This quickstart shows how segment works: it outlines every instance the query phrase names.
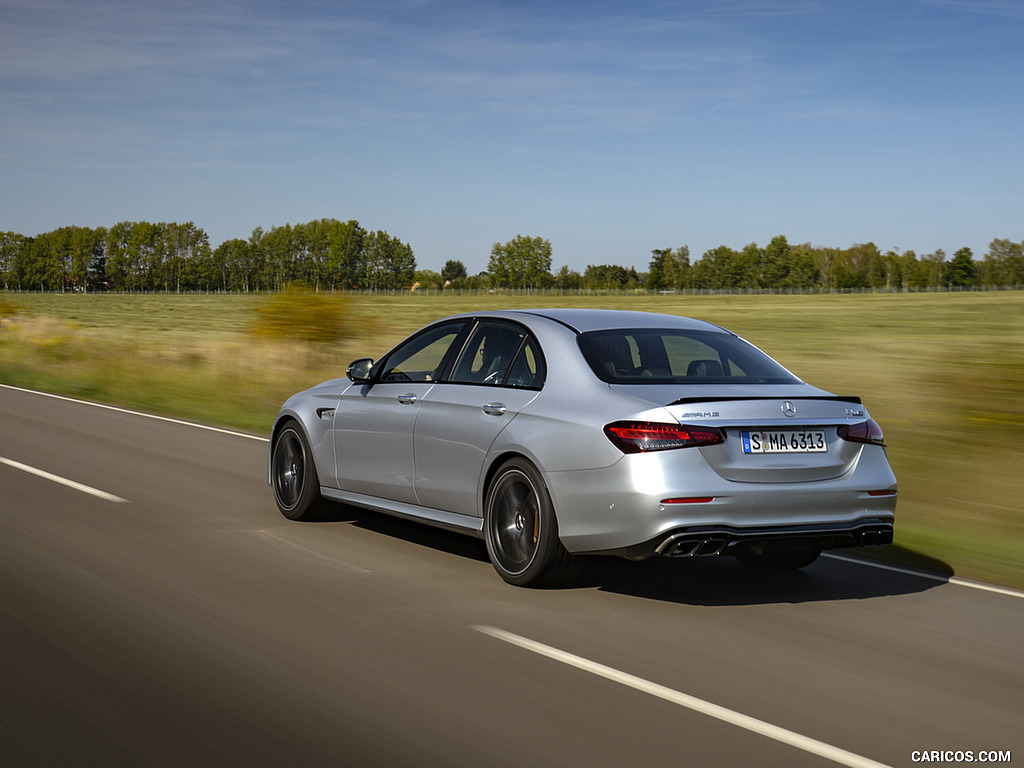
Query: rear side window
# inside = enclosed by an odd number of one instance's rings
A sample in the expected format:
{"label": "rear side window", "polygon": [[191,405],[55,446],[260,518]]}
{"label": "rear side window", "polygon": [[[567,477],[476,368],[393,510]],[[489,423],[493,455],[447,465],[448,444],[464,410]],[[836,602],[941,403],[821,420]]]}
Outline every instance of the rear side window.
{"label": "rear side window", "polygon": [[702,331],[690,331],[659,329],[638,329],[583,333],[579,338],[580,347],[589,365],[600,379],[619,384],[752,384],[787,384],[801,382],[772,359],[747,342],[731,334]]}
{"label": "rear side window", "polygon": [[543,381],[543,362],[535,342],[520,325],[506,322],[486,320],[479,323],[469,337],[450,378],[451,382],[531,388],[540,387]]}

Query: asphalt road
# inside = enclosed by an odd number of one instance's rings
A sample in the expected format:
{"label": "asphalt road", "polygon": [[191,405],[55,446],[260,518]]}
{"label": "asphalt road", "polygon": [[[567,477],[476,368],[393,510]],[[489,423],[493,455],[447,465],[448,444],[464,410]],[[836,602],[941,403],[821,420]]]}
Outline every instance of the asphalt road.
{"label": "asphalt road", "polygon": [[290,523],[277,513],[265,477],[265,441],[0,387],[0,764],[14,766],[740,766],[916,765],[922,751],[1009,753],[1024,763],[1024,598],[996,593],[826,557],[797,575],[749,575],[731,560],[633,563],[607,559],[590,563],[575,588],[537,591],[507,587],[493,571],[475,540],[343,506],[330,523]]}

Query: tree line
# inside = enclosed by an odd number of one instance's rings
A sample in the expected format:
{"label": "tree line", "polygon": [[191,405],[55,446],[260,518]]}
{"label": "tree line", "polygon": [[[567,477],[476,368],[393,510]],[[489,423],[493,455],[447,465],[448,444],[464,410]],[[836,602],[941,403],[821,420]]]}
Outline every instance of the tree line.
{"label": "tree line", "polygon": [[30,238],[13,232],[0,233],[0,283],[5,289],[51,291],[276,291],[299,281],[316,290],[337,288],[379,290],[408,289],[413,283],[416,264],[412,248],[384,231],[367,231],[358,222],[323,219],[300,224],[255,229],[248,240],[231,239],[212,249],[206,232],[192,223],[121,222],[109,228],[65,227]]}
{"label": "tree line", "polygon": [[755,243],[738,250],[723,245],[705,252],[701,258],[692,262],[688,247],[653,249],[645,272],[615,264],[588,265],[583,273],[565,267],[551,274],[551,243],[537,238],[518,237],[509,243],[493,246],[488,278],[491,287],[654,291],[791,289],[817,291],[875,290],[891,292],[956,288],[1024,286],[1024,243],[995,238],[982,260],[976,260],[970,248],[959,248],[949,260],[943,250],[919,257],[914,251],[880,250],[874,243],[860,244],[845,249],[791,244],[780,234],[763,247]]}
{"label": "tree line", "polygon": [[919,257],[914,251],[881,250],[872,242],[843,249],[790,243],[782,234],[763,246],[753,243],[739,250],[722,245],[691,261],[689,247],[653,249],[645,270],[614,264],[589,264],[582,273],[565,266],[552,271],[552,245],[547,239],[521,235],[492,247],[487,270],[471,276],[461,261],[448,260],[440,272],[418,268],[412,247],[384,231],[369,231],[353,220],[322,219],[298,224],[255,229],[248,239],[231,239],[212,249],[207,234],[193,223],[121,222],[109,228],[65,227],[32,237],[9,232],[0,233],[0,285],[7,290],[71,291],[277,291],[298,282],[314,290],[521,289],[686,291],[691,290],[855,290],[904,291],[954,288],[1024,286],[1024,243],[995,238],[980,261],[969,248],[960,248],[949,259],[942,249]]}

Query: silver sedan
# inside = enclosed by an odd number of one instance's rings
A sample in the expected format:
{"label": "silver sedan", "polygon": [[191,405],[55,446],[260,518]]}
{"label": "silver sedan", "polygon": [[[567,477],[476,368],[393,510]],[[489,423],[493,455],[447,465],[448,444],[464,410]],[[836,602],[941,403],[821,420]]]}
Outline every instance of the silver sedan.
{"label": "silver sedan", "polygon": [[471,313],[445,318],[421,329],[375,362],[367,358],[352,362],[346,378],[327,381],[287,399],[275,420],[270,441],[269,478],[279,510],[291,520],[322,519],[333,502],[343,502],[483,537],[494,569],[510,584],[534,586],[569,580],[581,554],[619,555],[627,558],[733,556],[750,569],[783,570],[807,566],[825,549],[891,544],[897,488],[880,429],[857,397],[837,396],[805,383],[748,342],[721,327],[693,319],[651,313],[578,309],[539,309]]}

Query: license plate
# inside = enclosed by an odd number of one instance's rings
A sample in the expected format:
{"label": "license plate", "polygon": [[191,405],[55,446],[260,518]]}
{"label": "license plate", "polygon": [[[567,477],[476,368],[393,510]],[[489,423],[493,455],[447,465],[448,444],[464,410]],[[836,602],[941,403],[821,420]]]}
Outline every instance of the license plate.
{"label": "license plate", "polygon": [[741,432],[741,440],[744,454],[761,453],[794,453],[827,452],[827,447],[824,430],[808,430],[806,431],[761,431]]}

